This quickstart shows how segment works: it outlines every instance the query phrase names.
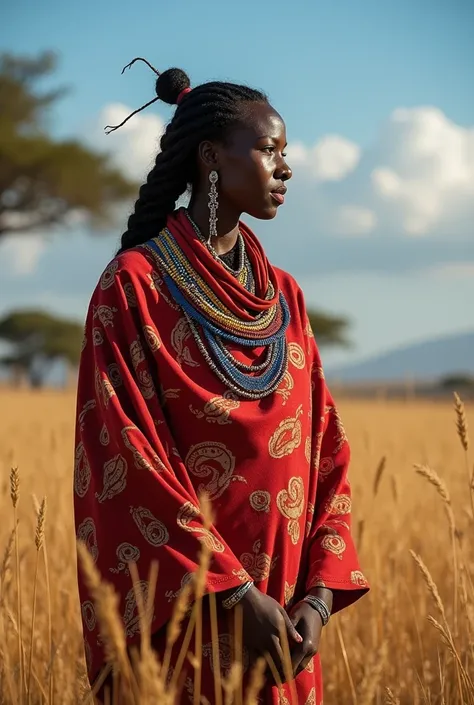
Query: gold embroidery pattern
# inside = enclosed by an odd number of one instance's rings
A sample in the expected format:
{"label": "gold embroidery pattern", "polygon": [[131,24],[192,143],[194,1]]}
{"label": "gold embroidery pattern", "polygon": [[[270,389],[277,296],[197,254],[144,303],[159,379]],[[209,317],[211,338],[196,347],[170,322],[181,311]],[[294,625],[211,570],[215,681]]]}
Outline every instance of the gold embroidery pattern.
{"label": "gold embroidery pattern", "polygon": [[180,309],[179,305],[175,302],[168,296],[164,290],[165,285],[163,280],[161,276],[155,270],[151,274],[147,274],[147,276],[150,281],[150,290],[156,290],[159,294],[166,302],[171,308],[178,311]]}
{"label": "gold embroidery pattern", "polygon": [[104,328],[108,326],[113,327],[114,323],[114,315],[118,310],[117,308],[104,305],[93,306],[93,319],[98,318],[102,324]]}
{"label": "gold embroidery pattern", "polygon": [[351,582],[356,585],[362,587],[367,587],[368,583],[365,577],[361,571],[357,570],[358,571],[352,571],[351,574]]}
{"label": "gold embroidery pattern", "polygon": [[74,486],[76,494],[81,498],[85,496],[89,488],[91,479],[91,470],[83,443],[79,442],[75,452],[74,475]]}
{"label": "gold embroidery pattern", "polygon": [[306,327],[305,325],[304,331],[304,335],[308,338],[307,343],[307,352],[309,356],[311,353],[312,346],[311,344],[311,340],[314,339],[314,334],[309,318],[307,318]]}
{"label": "gold embroidery pattern", "polygon": [[92,632],[95,628],[97,621],[95,609],[93,604],[90,600],[86,600],[88,601],[83,602],[81,606],[82,617],[85,623],[88,630]]}
{"label": "gold embroidery pattern", "polygon": [[317,471],[319,470],[320,456],[322,444],[323,436],[323,432],[319,432],[315,434],[314,442],[312,450],[313,458],[313,468]]}
{"label": "gold embroidery pattern", "polygon": [[96,327],[94,327],[92,331],[93,341],[93,345],[96,346],[102,345],[104,341],[104,337],[102,332],[100,328]]}
{"label": "gold embroidery pattern", "polygon": [[105,463],[103,467],[103,489],[101,493],[96,492],[95,496],[100,504],[107,499],[111,499],[125,489],[126,485],[126,479],[128,467],[126,460],[122,455],[118,454],[113,458]]}
{"label": "gold embroidery pattern", "polygon": [[232,574],[237,577],[242,581],[240,582],[246,582],[250,580],[250,577],[246,570],[242,568],[238,569],[234,569],[232,570]]}
{"label": "gold embroidery pattern", "polygon": [[325,509],[329,514],[336,515],[343,515],[351,513],[351,497],[347,494],[336,494],[332,492],[325,505]]}
{"label": "gold embroidery pattern", "polygon": [[193,409],[192,405],[189,406],[190,411],[199,419],[205,418],[207,422],[222,425],[231,424],[230,413],[231,411],[240,407],[240,402],[232,391],[228,390],[221,396],[212,397],[205,405],[203,411]]}
{"label": "gold embroidery pattern", "polygon": [[101,398],[105,408],[107,408],[110,400],[115,394],[115,390],[109,380],[102,377],[100,370],[96,366],[95,373],[95,386],[96,392],[98,397]]}
{"label": "gold embroidery pattern", "polygon": [[250,505],[254,510],[259,512],[263,511],[267,513],[270,511],[271,496],[269,492],[264,490],[258,490],[251,493],[249,497]]}
{"label": "gold embroidery pattern", "polygon": [[282,406],[285,406],[287,402],[291,395],[291,391],[293,390],[294,386],[294,381],[292,376],[288,370],[287,370],[284,375],[282,379],[281,386],[276,389],[276,393],[280,394],[283,398]]}
{"label": "gold embroidery pattern", "polygon": [[229,486],[231,482],[236,481],[246,482],[245,478],[233,474],[235,467],[235,457],[227,447],[221,443],[208,441],[191,446],[185,460],[185,465],[189,472],[198,477],[212,477],[207,483],[201,483],[198,488],[198,494],[204,491],[208,494],[211,501],[220,497]]}
{"label": "gold embroidery pattern", "polygon": [[125,599],[125,608],[123,620],[126,636],[131,637],[140,630],[140,621],[137,604],[135,590],[141,595],[144,611],[146,612],[149,593],[149,585],[147,581],[141,580],[136,583],[134,587],[129,590]]}
{"label": "gold embroidery pattern", "polygon": [[191,583],[194,578],[194,574],[191,572],[187,572],[182,576],[180,587],[177,591],[169,590],[165,593],[169,603],[170,602],[177,598],[188,583]]}
{"label": "gold embroidery pattern", "polygon": [[304,670],[305,670],[309,673],[314,673],[314,658],[312,658],[308,663],[305,668]]}
{"label": "gold embroidery pattern", "polygon": [[110,381],[113,387],[116,388],[120,387],[123,383],[119,367],[116,363],[113,363],[107,366],[107,373]]}
{"label": "gold embroidery pattern", "polygon": [[342,420],[336,407],[332,406],[328,406],[325,410],[326,413],[332,414],[335,422],[336,429],[336,433],[334,437],[335,442],[335,446],[333,451],[333,455],[337,454],[341,449],[347,441],[347,437]]}
{"label": "gold embroidery pattern", "polygon": [[160,406],[164,407],[169,399],[178,399],[181,391],[179,388],[175,389],[172,388],[165,390],[162,385],[160,385],[159,392]]}
{"label": "gold embroidery pattern", "polygon": [[171,344],[177,355],[176,359],[179,365],[187,364],[192,367],[198,367],[200,364],[193,360],[189,347],[185,343],[188,339],[192,338],[192,333],[185,317],[181,317],[177,322],[171,334]]}
{"label": "gold embroidery pattern", "polygon": [[149,509],[142,507],[130,507],[130,512],[140,532],[147,542],[156,547],[159,547],[168,543],[169,539],[169,534],[165,525],[153,515]]}
{"label": "gold embroidery pattern", "polygon": [[300,345],[294,342],[288,343],[288,358],[290,363],[299,370],[304,369],[306,362],[305,354],[303,350]]}
{"label": "gold embroidery pattern", "polygon": [[129,307],[137,307],[137,300],[135,291],[132,282],[128,282],[123,285],[123,288],[126,298]]}
{"label": "gold embroidery pattern", "polygon": [[118,269],[118,264],[117,260],[114,260],[106,267],[100,279],[100,288],[104,291],[114,285],[115,279],[115,274]]}
{"label": "gold embroidery pattern", "polygon": [[97,403],[95,399],[91,399],[84,404],[83,408],[79,414],[78,416],[78,420],[80,425],[81,432],[84,428],[84,421],[86,413],[96,407]]}
{"label": "gold embroidery pattern", "polygon": [[289,482],[288,489],[284,489],[279,492],[276,499],[278,508],[282,515],[289,520],[287,530],[293,544],[295,545],[299,542],[300,532],[299,519],[303,513],[304,505],[304,485],[301,477],[292,477]]}
{"label": "gold embroidery pattern", "polygon": [[302,436],[302,426],[299,418],[303,412],[301,403],[297,409],[295,417],[289,417],[280,422],[278,427],[270,439],[269,444],[269,452],[271,457],[279,459],[289,455],[301,444]]}
{"label": "gold embroidery pattern", "polygon": [[311,438],[309,437],[308,436],[305,442],[305,457],[308,463],[308,465],[311,461]]}
{"label": "gold embroidery pattern", "polygon": [[132,453],[134,457],[134,464],[137,469],[145,469],[151,471],[161,472],[167,468],[156,453],[153,457],[154,466],[146,459],[134,445],[128,435],[129,432],[138,432],[138,429],[135,425],[122,428],[121,435],[125,445]]}
{"label": "gold embroidery pattern", "polygon": [[321,540],[321,547],[325,550],[336,555],[339,560],[342,560],[342,555],[346,549],[346,545],[343,539],[336,533],[325,535]]}
{"label": "gold embroidery pattern", "polygon": [[77,539],[85,543],[95,563],[96,562],[99,554],[97,542],[96,528],[93,519],[87,516],[79,526],[77,530]]}
{"label": "gold embroidery pattern", "polygon": [[305,702],[305,705],[316,705],[316,692],[315,687],[313,687],[310,692]]}
{"label": "gold embroidery pattern", "polygon": [[177,519],[178,526],[186,531],[200,534],[197,539],[202,542],[212,551],[220,553],[224,552],[224,545],[215,537],[213,535],[210,530],[201,526],[197,527],[190,526],[190,522],[197,519],[201,521],[201,513],[199,509],[190,502],[188,501],[182,505],[178,512]]}
{"label": "gold embroidery pattern", "polygon": [[147,370],[141,370],[137,372],[137,377],[139,386],[142,396],[146,399],[151,399],[156,393],[156,392],[152,378],[150,374]]}
{"label": "gold embroidery pattern", "polygon": [[319,475],[322,481],[326,479],[334,469],[334,460],[330,457],[320,459],[319,468]]}
{"label": "gold embroidery pattern", "polygon": [[141,341],[137,338],[131,343],[130,348],[130,353],[132,364],[135,370],[136,370],[140,363],[145,360],[145,356]]}
{"label": "gold embroidery pattern", "polygon": [[106,425],[104,424],[101,430],[101,432],[99,438],[101,445],[105,446],[109,445],[110,441],[110,436]]}
{"label": "gold embroidery pattern", "polygon": [[110,572],[117,574],[123,571],[125,575],[129,576],[130,574],[128,567],[128,563],[136,563],[140,557],[140,552],[138,548],[129,543],[125,542],[119,545],[116,550],[116,555],[119,562],[117,568],[109,568]]}
{"label": "gold embroidery pattern", "polygon": [[254,544],[252,549],[253,553],[246,552],[241,555],[239,559],[243,567],[256,583],[267,579],[276,562],[277,558],[276,557],[272,559],[271,556],[265,553],[260,553],[261,547],[261,541],[257,540]]}
{"label": "gold embroidery pattern", "polygon": [[143,330],[146,340],[151,351],[154,352],[158,351],[161,346],[161,341],[156,330],[150,325],[144,325]]}
{"label": "gold embroidery pattern", "polygon": [[292,599],[293,599],[296,587],[296,582],[291,585],[286,581],[285,580],[284,591],[284,601],[285,605],[288,605]]}
{"label": "gold embroidery pattern", "polygon": [[[219,664],[225,678],[229,677],[233,663],[232,650],[233,641],[231,635],[226,633],[222,633],[218,637]],[[202,651],[203,657],[208,658],[211,671],[214,673],[214,667],[212,641],[202,645]],[[244,672],[248,669],[249,661],[248,655],[245,650],[243,650],[242,667]]]}

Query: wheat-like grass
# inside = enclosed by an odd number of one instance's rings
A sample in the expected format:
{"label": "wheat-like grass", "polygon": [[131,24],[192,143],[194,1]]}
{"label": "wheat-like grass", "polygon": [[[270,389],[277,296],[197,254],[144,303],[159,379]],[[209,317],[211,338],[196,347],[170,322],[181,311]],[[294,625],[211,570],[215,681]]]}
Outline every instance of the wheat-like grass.
{"label": "wheat-like grass", "polygon": [[469,448],[469,439],[467,418],[466,416],[464,404],[459,395],[454,391],[454,405],[456,416],[456,427],[459,439],[464,450],[467,452]]}
{"label": "wheat-like grass", "polygon": [[46,515],[46,498],[43,498],[37,514],[37,520],[35,534],[36,557],[35,564],[35,571],[33,591],[33,603],[31,620],[30,639],[30,647],[28,671],[28,685],[27,689],[28,705],[30,705],[32,692],[31,693],[33,668],[34,636],[37,599],[38,574],[40,558],[40,552],[43,546]]}
{"label": "wheat-like grass", "polygon": [[[472,510],[467,511],[465,477],[459,459],[460,442],[456,433],[447,431],[447,420],[453,411],[450,404],[413,401],[405,403],[378,401],[375,415],[373,402],[343,400],[342,411],[352,448],[351,480],[354,500],[354,527],[361,521],[362,546],[358,546],[363,569],[373,586],[372,594],[340,616],[336,615],[324,630],[321,646],[325,682],[324,705],[358,704],[375,692],[371,705],[474,705],[474,615]],[[8,395],[0,389],[0,408],[9,410],[0,423],[0,460],[7,468],[18,464],[21,469],[21,488],[17,471],[14,485],[0,481],[0,508],[7,519],[14,503],[14,521],[0,522],[1,593],[0,600],[0,693],[5,705],[28,705],[26,684],[20,700],[22,677],[28,680],[36,551],[34,517],[20,494],[25,486],[40,496],[48,494],[48,525],[40,552],[31,676],[31,704],[92,705],[92,696],[85,677],[75,563],[72,557],[75,540],[69,507],[71,499],[69,457],[72,444],[73,395],[42,392]],[[136,688],[119,700],[121,705],[170,705],[191,700],[192,674],[180,672],[173,687],[163,681],[164,671],[143,636],[144,649],[130,650]],[[459,573],[455,591],[454,563],[436,501],[410,470],[416,460],[428,467],[442,468],[445,497],[434,487],[446,511],[447,499],[453,513],[450,528],[455,524]],[[443,602],[448,629],[430,591],[413,589],[411,563],[420,572],[408,549],[422,558]],[[194,636],[193,615],[184,634],[184,661],[194,667],[199,665]],[[376,467],[385,456],[391,485],[385,489],[383,475],[374,497],[374,477],[367,478],[367,468]],[[229,702],[239,703],[242,689],[237,665],[225,695]],[[264,662],[253,694],[247,687],[243,700],[246,705],[256,705],[256,693],[264,680]],[[24,663],[20,674],[18,594],[21,598]],[[378,676],[375,660],[384,640],[390,649]],[[455,592],[458,596],[458,627],[456,631],[450,599]],[[217,619],[212,627],[212,600],[210,596],[212,642],[216,645]],[[50,531],[49,519],[52,515],[61,530]],[[144,623],[147,634],[150,617],[147,600]],[[108,704],[117,703],[118,691],[108,695]],[[50,556],[50,585],[46,569],[46,550]],[[180,666],[173,653],[173,676]],[[235,651],[239,655],[239,636],[236,628]],[[219,649],[213,649],[212,659],[219,658]],[[214,704],[215,692],[206,695]],[[18,576],[24,582],[18,592]],[[47,679],[54,673],[50,688]],[[116,617],[123,633],[121,617]],[[424,618],[432,610],[434,617]]]}
{"label": "wheat-like grass", "polygon": [[386,467],[387,460],[386,456],[382,456],[377,467],[374,479],[373,488],[373,496],[376,497],[377,495],[380,484],[384,471]]}

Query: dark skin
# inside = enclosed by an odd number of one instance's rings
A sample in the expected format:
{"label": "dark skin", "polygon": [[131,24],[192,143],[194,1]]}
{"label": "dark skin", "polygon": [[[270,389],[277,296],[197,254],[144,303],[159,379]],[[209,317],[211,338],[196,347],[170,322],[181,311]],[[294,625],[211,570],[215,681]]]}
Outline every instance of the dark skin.
{"label": "dark skin", "polygon": [[[228,135],[225,144],[207,141],[201,143],[198,152],[198,183],[194,185],[189,209],[191,216],[207,239],[209,232],[209,173],[214,170],[218,173],[218,207],[217,238],[213,238],[211,244],[219,255],[227,253],[236,244],[240,217],[245,213],[262,220],[274,219],[282,202],[287,182],[293,175],[285,159],[286,133],[284,120],[268,103],[252,104],[243,122]],[[299,602],[292,609],[289,615],[277,601],[252,586],[239,603],[242,608],[244,645],[252,655],[270,654],[283,683],[288,680],[283,665],[283,654],[280,629],[286,630],[290,649],[292,677],[301,672],[318,650],[322,627],[322,622],[318,612],[305,602]],[[332,592],[324,588],[313,588],[310,592],[324,600],[332,608]]]}
{"label": "dark skin", "polygon": [[285,160],[286,134],[284,122],[278,113],[268,104],[253,104],[244,122],[231,131],[224,144],[205,141],[200,144],[198,152],[199,182],[194,186],[189,212],[205,237],[209,235],[209,175],[212,170],[217,171],[219,178],[217,185],[219,202],[217,228],[219,236],[211,242],[218,254],[224,254],[235,245],[238,233],[238,224],[243,212],[262,220],[274,219],[282,198],[271,193],[277,190],[286,191],[285,182],[291,178],[292,172]]}

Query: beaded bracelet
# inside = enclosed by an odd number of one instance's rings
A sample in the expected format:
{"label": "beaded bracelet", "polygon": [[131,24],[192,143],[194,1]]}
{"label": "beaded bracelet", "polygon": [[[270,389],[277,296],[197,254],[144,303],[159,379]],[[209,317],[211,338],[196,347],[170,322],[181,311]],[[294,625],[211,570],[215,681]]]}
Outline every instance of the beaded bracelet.
{"label": "beaded bracelet", "polygon": [[241,586],[236,589],[229,597],[222,601],[222,606],[226,609],[230,609],[236,605],[243,597],[253,585],[253,582],[250,581],[245,583]]}
{"label": "beaded bracelet", "polygon": [[331,614],[329,609],[325,602],[322,599],[312,595],[306,595],[303,599],[303,601],[311,605],[319,614],[322,620],[323,626],[326,626],[329,621]]}

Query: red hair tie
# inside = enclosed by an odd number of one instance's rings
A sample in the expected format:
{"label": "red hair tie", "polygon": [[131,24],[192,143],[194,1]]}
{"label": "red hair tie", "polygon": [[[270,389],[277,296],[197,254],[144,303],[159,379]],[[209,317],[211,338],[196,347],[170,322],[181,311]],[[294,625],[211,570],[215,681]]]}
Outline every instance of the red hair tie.
{"label": "red hair tie", "polygon": [[187,94],[192,91],[191,87],[186,87],[188,88],[184,88],[179,94],[176,100],[176,104],[179,105],[181,101],[184,97]]}

